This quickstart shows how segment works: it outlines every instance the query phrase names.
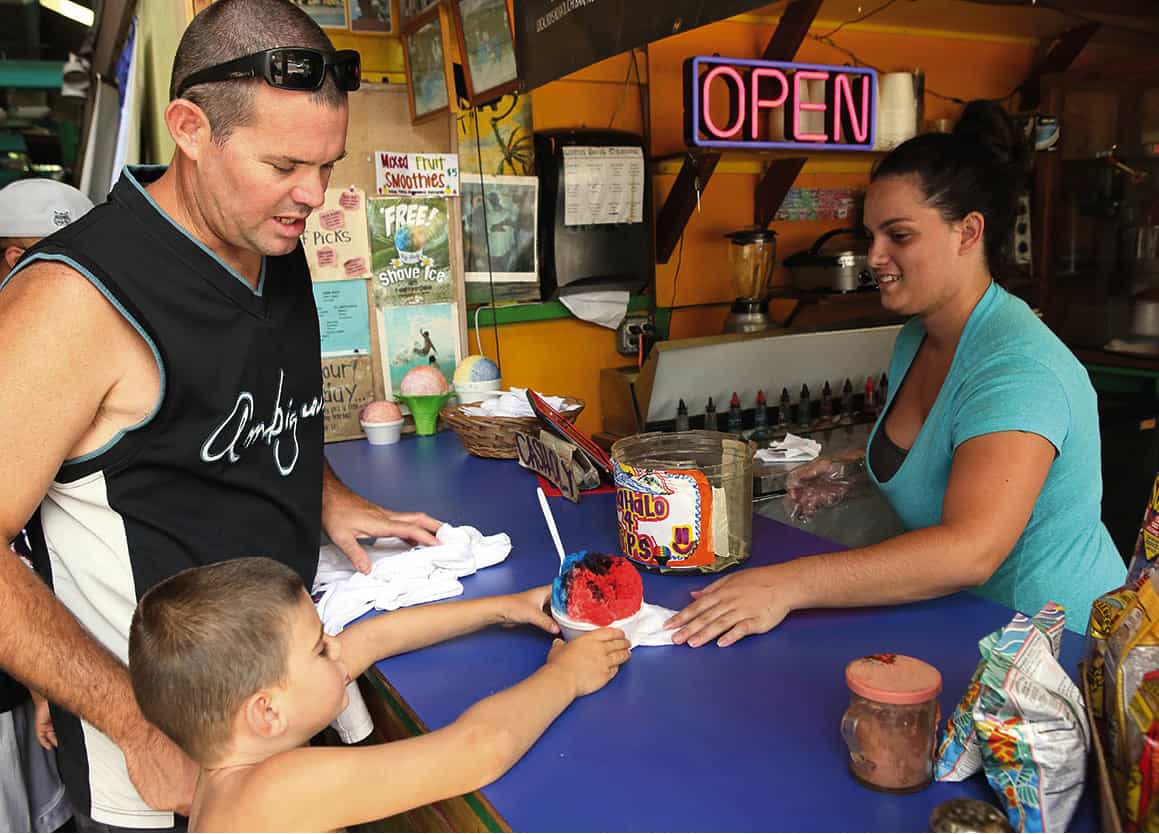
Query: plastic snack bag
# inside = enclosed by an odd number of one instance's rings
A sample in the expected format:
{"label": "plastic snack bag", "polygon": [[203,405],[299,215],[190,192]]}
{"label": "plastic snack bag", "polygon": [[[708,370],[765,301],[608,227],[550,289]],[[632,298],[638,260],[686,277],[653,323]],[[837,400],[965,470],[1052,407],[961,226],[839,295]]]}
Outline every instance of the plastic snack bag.
{"label": "plastic snack bag", "polygon": [[1155,569],[1156,559],[1159,554],[1159,475],[1157,475],[1143,517],[1128,572],[1127,586],[1136,585]]}
{"label": "plastic snack bag", "polygon": [[983,771],[1006,811],[1009,822],[1016,831],[1065,831],[1082,794],[1090,739],[1082,695],[1056,659],[1057,645],[1027,618],[1019,615],[1000,633],[993,645],[979,681],[980,690],[973,708],[975,728],[981,747]]}
{"label": "plastic snack bag", "polygon": [[791,471],[786,480],[787,493],[785,499],[788,519],[807,523],[819,510],[838,505],[856,490],[868,486],[868,477],[865,470],[864,450],[858,449],[830,457],[820,457]]}
{"label": "plastic snack bag", "polygon": [[[1006,630],[1001,629],[984,637],[978,644],[982,657],[964,694],[948,718],[944,734],[935,754],[934,778],[939,781],[963,781],[982,769],[981,743],[975,730],[973,710],[981,690],[981,677],[996,643]],[[1049,641],[1053,656],[1057,658],[1065,625],[1065,610],[1054,603],[1048,603],[1030,622],[1044,633]]]}
{"label": "plastic snack bag", "polygon": [[1123,804],[1123,824],[1126,831],[1159,831],[1159,669],[1145,675],[1132,700],[1128,717],[1128,754],[1132,763]]}

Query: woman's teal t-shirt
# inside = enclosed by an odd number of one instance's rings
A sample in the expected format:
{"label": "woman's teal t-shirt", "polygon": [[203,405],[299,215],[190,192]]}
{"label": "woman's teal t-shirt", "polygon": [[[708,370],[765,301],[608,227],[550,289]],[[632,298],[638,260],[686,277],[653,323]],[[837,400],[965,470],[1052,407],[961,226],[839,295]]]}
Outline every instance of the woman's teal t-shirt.
{"label": "woman's teal t-shirt", "polygon": [[[1068,629],[1085,631],[1092,600],[1124,583],[1125,566],[1100,518],[1102,493],[1099,432],[1096,395],[1083,365],[1023,302],[993,282],[968,318],[945,381],[926,420],[899,470],[885,484],[878,481],[870,466],[870,476],[909,530],[939,525],[954,454],[960,444],[984,434],[1011,430],[1038,434],[1052,443],[1057,453],[1027,525],[1008,557],[977,592],[1024,613],[1032,615],[1050,600],[1066,607]],[[914,318],[902,328],[895,343],[889,373],[892,384],[888,400],[870,438],[871,444],[926,334],[921,320]]]}

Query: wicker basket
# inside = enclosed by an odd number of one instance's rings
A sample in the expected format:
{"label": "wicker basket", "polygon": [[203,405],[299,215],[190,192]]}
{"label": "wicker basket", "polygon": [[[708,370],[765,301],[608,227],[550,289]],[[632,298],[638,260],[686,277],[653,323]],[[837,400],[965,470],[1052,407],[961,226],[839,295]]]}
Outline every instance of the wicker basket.
{"label": "wicker basket", "polygon": [[[441,419],[457,433],[469,453],[480,457],[506,459],[514,459],[518,457],[515,442],[515,432],[537,435],[541,425],[538,417],[485,417],[468,415],[463,412],[464,405],[444,407],[440,412]],[[573,424],[584,408],[586,404],[580,399],[566,398],[560,412]]]}

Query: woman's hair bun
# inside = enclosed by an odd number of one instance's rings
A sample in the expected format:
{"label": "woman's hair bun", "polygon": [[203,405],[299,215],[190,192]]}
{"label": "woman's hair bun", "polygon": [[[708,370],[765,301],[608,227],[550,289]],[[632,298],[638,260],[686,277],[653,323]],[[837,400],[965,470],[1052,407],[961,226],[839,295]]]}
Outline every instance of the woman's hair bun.
{"label": "woman's hair bun", "polygon": [[1029,163],[1029,150],[1027,138],[1002,107],[994,101],[981,99],[966,104],[952,134],[974,148],[982,150],[1001,166],[1010,168],[1012,172],[1024,173]]}

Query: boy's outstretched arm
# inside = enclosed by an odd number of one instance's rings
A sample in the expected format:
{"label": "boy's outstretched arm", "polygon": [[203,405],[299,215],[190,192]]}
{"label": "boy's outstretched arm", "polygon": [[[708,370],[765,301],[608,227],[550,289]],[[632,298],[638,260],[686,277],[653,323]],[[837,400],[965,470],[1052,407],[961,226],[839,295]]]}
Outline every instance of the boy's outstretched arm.
{"label": "boy's outstretched arm", "polygon": [[501,777],[531,746],[574,698],[596,691],[610,681],[629,656],[629,642],[619,629],[599,629],[566,644],[555,640],[545,665],[519,684],[476,703],[450,726],[415,738],[369,747],[341,748],[307,747],[280,754],[262,764],[247,789],[245,803],[233,827],[237,830],[326,830],[377,820],[434,802],[474,791]]}
{"label": "boy's outstretched arm", "polygon": [[542,586],[522,593],[461,601],[437,603],[406,608],[374,617],[346,628],[337,638],[341,647],[341,659],[351,677],[356,678],[377,660],[428,646],[493,625],[532,624],[552,634],[559,634],[559,627],[543,609],[550,595],[550,586]]}

